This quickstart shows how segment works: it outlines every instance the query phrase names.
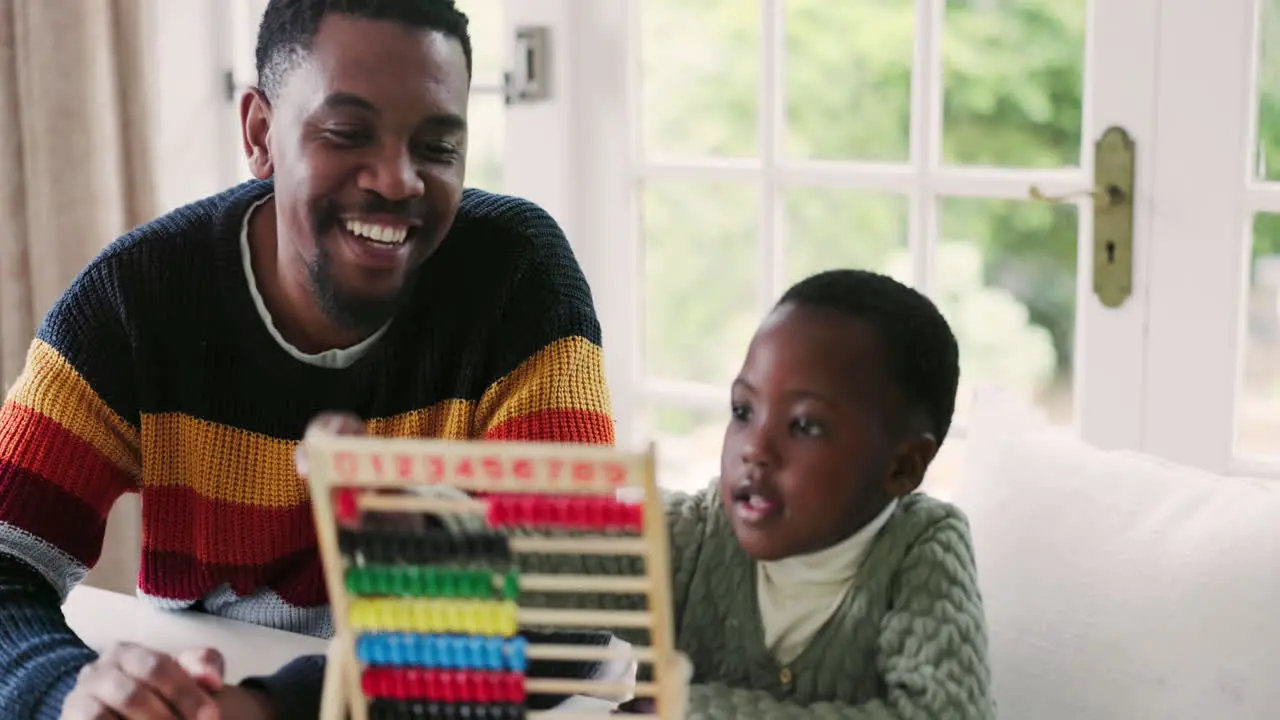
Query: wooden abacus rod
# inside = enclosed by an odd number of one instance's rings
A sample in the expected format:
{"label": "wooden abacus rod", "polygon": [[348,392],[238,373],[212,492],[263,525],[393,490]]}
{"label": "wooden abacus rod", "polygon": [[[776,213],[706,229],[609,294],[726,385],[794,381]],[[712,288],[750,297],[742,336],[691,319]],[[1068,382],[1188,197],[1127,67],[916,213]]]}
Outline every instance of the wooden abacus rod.
{"label": "wooden abacus rod", "polygon": [[[616,576],[581,574],[529,574],[519,576],[518,583],[520,591],[554,593],[599,593],[622,594],[641,594],[648,592],[648,583],[645,578],[634,576]],[[503,578],[495,575],[494,586],[498,589],[502,588]]]}
{"label": "wooden abacus rod", "polygon": [[[550,710],[548,711],[535,711],[527,712],[523,717],[527,720],[604,720],[608,718],[617,718],[616,714],[603,711],[570,711]],[[661,716],[653,714],[627,714],[628,720],[663,720]]]}
{"label": "wooden abacus rod", "polygon": [[658,693],[658,686],[654,683],[645,682],[625,683],[609,680],[592,680],[549,678],[530,678],[525,681],[526,692],[532,694],[569,695],[584,695],[603,698],[624,697],[629,693],[637,697],[655,697]]}
{"label": "wooden abacus rod", "polygon": [[624,659],[648,663],[653,662],[655,654],[650,647],[616,647],[562,644],[546,644],[530,643],[525,651],[527,657],[532,660],[571,661],[575,660],[602,661]]}
{"label": "wooden abacus rod", "polygon": [[648,611],[592,610],[541,608],[522,608],[517,610],[517,621],[521,627],[538,627],[553,626],[583,628],[613,628],[646,629],[651,628],[652,616]]}
{"label": "wooden abacus rod", "polygon": [[363,511],[376,512],[399,512],[408,513],[462,515],[483,515],[487,512],[488,504],[481,500],[473,499],[451,499],[427,497],[411,494],[361,493],[356,498],[357,508]]}
{"label": "wooden abacus rod", "polygon": [[603,555],[617,555],[644,556],[648,554],[648,548],[644,538],[638,537],[577,536],[579,537],[510,537],[509,546],[512,552],[519,554]]}

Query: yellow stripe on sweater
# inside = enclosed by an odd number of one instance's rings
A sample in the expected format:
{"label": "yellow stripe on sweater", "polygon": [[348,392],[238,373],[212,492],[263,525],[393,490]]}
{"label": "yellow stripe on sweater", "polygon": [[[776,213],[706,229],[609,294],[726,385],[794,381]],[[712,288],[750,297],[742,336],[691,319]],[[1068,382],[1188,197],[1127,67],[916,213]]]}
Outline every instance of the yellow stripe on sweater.
{"label": "yellow stripe on sweater", "polygon": [[[149,487],[186,486],[207,499],[265,507],[291,507],[306,501],[308,496],[307,484],[297,476],[295,463],[296,441],[279,439],[178,413],[143,414],[145,483]],[[474,407],[472,403],[462,400],[447,400],[428,408],[372,420],[368,424],[370,433],[380,436],[466,438]]]}
{"label": "yellow stripe on sweater", "polygon": [[9,392],[7,400],[51,419],[95,449],[131,478],[138,478],[141,474],[138,431],[110,408],[79,372],[52,346],[37,338],[30,346],[23,371]]}
{"label": "yellow stripe on sweater", "polygon": [[582,337],[569,337],[553,342],[526,360],[512,372],[492,384],[481,397],[476,415],[482,429],[493,428],[514,418],[548,410],[578,410],[598,413],[606,417],[611,416],[611,407],[605,376],[602,350],[600,346]]}

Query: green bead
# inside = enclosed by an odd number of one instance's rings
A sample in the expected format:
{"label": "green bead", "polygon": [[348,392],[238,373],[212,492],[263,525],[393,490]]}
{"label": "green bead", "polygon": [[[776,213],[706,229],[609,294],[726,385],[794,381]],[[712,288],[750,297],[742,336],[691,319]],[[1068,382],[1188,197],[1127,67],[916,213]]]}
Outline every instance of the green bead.
{"label": "green bead", "polygon": [[506,575],[503,587],[503,594],[506,599],[514,601],[518,599],[519,595],[519,577],[516,569],[511,569]]}
{"label": "green bead", "polygon": [[351,568],[346,571],[344,580],[348,592],[356,595],[361,594],[360,587],[360,572],[358,568]]}
{"label": "green bead", "polygon": [[423,584],[424,594],[429,597],[438,597],[440,594],[440,588],[439,573],[437,569],[433,568],[426,568],[424,572]]}
{"label": "green bead", "polygon": [[473,579],[475,592],[475,596],[479,598],[491,598],[494,594],[494,585],[492,572],[484,571],[475,571]]}

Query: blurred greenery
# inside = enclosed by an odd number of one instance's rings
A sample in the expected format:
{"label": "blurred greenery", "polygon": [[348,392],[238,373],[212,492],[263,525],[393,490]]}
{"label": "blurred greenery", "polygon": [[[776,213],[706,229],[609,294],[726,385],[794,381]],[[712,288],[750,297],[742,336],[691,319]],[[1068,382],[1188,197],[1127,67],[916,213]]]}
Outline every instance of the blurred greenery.
{"label": "blurred greenery", "polygon": [[[947,164],[1028,168],[1059,168],[1079,165],[1082,139],[1086,0],[948,0],[942,37],[943,121],[940,156]],[[757,298],[761,198],[756,184],[650,182],[643,201],[646,251],[647,364],[651,375],[718,383],[729,380],[761,311]],[[903,163],[908,159],[915,1],[908,0],[786,0],[784,153],[791,159]],[[752,0],[643,0],[644,141],[649,156],[756,156],[759,146],[760,8]],[[1046,330],[1052,342],[1055,369],[1040,395],[1070,387],[1074,341],[1077,221],[1076,207],[976,198],[944,198],[939,204],[936,230],[939,243],[973,243],[979,248],[982,282],[1010,294],[1025,306],[1028,324]],[[905,247],[909,209],[905,197],[856,189],[788,186],[778,207],[784,230],[785,282],[827,267],[855,265],[888,272],[890,259]],[[1264,160],[1280,153],[1280,57],[1267,58],[1280,50],[1280,23],[1269,22],[1264,42],[1259,163],[1262,176],[1280,179],[1280,160],[1271,168]],[[1280,221],[1260,216],[1254,254],[1280,252]],[[988,353],[992,367],[976,369],[1001,372],[999,353]]]}

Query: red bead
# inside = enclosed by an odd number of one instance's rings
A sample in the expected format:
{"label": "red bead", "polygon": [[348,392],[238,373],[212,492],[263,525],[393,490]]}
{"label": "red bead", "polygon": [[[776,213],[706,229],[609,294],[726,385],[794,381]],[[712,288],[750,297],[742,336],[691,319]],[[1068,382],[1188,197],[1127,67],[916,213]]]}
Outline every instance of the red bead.
{"label": "red bead", "polygon": [[526,701],[525,684],[525,678],[522,674],[516,673],[507,673],[507,702],[510,704],[522,704]]}
{"label": "red bead", "polygon": [[457,702],[459,693],[458,689],[457,676],[451,672],[441,672],[439,676],[440,700],[444,702]]}
{"label": "red bead", "polygon": [[488,499],[487,504],[486,520],[488,525],[493,528],[500,528],[505,527],[508,517],[506,505],[503,498],[495,496]]}
{"label": "red bead", "polygon": [[362,682],[362,691],[366,697],[375,697],[378,695],[376,681],[376,671],[372,670],[367,670],[363,673]]}
{"label": "red bead", "polygon": [[426,692],[424,672],[421,668],[408,668],[404,671],[406,691],[408,698],[420,698],[424,697]]}
{"label": "red bead", "polygon": [[637,503],[627,505],[627,524],[629,528],[637,532],[642,532],[644,524],[644,505]]}
{"label": "red bead", "polygon": [[542,497],[533,501],[533,514],[532,521],[535,526],[540,527],[546,527],[550,522],[552,515],[551,498]]}
{"label": "red bead", "polygon": [[526,527],[535,521],[537,503],[535,498],[528,496],[515,498],[514,504],[517,509],[516,516],[519,526]]}
{"label": "red bead", "polygon": [[490,699],[488,702],[497,703],[502,703],[506,702],[506,696],[505,687],[503,679],[503,673],[496,672],[484,673],[483,679],[487,694]]}
{"label": "red bead", "polygon": [[423,686],[424,684],[424,694],[427,699],[436,700],[440,700],[442,693],[439,672],[435,670],[427,670],[424,675]]}
{"label": "red bead", "polygon": [[489,681],[489,677],[493,673],[479,672],[475,672],[470,675],[471,684],[470,693],[471,701],[480,704],[488,704],[492,702],[493,695]]}
{"label": "red bead", "polygon": [[352,525],[357,523],[359,519],[359,511],[356,493],[353,489],[337,489],[334,495],[335,515],[338,522],[345,525]]}

